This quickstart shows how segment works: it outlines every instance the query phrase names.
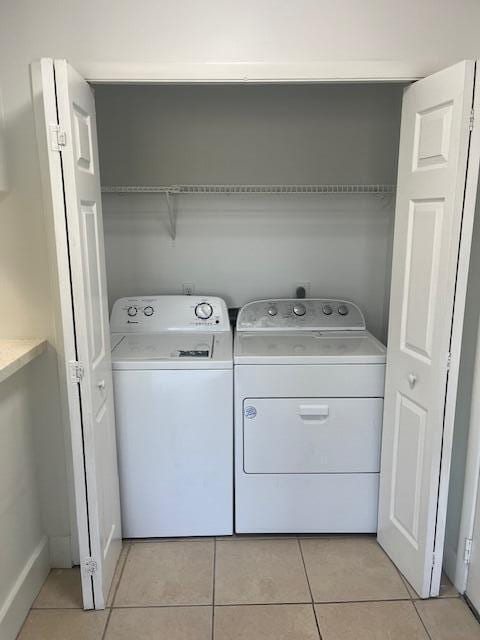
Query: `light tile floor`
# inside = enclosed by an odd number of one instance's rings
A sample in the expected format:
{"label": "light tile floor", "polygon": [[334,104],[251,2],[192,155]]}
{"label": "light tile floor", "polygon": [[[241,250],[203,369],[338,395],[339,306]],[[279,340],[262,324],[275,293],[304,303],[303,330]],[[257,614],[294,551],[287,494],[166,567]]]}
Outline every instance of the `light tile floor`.
{"label": "light tile floor", "polygon": [[371,536],[314,536],[256,537],[237,536],[219,538],[125,542],[105,612],[82,612],[79,569],[52,571],[36,600],[19,635],[20,640],[320,640],[480,640],[480,626],[467,606],[445,577],[442,582],[441,598],[422,602]]}

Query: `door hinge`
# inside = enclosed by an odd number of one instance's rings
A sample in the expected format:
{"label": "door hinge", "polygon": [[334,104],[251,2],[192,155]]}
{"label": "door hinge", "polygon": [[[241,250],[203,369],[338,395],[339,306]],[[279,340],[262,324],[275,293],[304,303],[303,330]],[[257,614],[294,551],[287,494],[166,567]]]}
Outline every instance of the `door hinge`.
{"label": "door hinge", "polygon": [[434,551],[432,554],[432,568],[434,568],[435,567],[436,555]]}
{"label": "door hinge", "polygon": [[51,150],[59,152],[66,146],[66,132],[57,124],[51,124],[49,128],[50,128],[50,136]]}
{"label": "door hinge", "polygon": [[469,130],[472,131],[473,131],[475,116],[474,109],[472,108],[470,113],[469,124]]}
{"label": "door hinge", "polygon": [[447,371],[450,371],[451,366],[451,362],[452,356],[450,351],[447,356]]}
{"label": "door hinge", "polygon": [[77,383],[81,382],[84,376],[84,371],[85,373],[84,367],[80,362],[76,361],[69,362],[70,376],[71,382]]}
{"label": "door hinge", "polygon": [[82,564],[85,574],[93,576],[97,571],[98,569],[98,564],[96,560],[91,557],[86,557]]}
{"label": "door hinge", "polygon": [[473,539],[471,538],[465,538],[464,545],[464,562],[465,564],[469,564],[471,559],[472,548],[473,544]]}

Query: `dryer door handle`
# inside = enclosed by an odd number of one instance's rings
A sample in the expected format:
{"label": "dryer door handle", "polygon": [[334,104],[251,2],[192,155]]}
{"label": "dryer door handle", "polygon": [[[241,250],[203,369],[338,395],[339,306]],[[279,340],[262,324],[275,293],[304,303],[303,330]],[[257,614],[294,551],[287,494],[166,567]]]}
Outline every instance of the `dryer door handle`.
{"label": "dryer door handle", "polygon": [[314,404],[308,405],[304,404],[299,406],[298,414],[302,420],[312,422],[325,422],[329,415],[329,406],[326,404]]}

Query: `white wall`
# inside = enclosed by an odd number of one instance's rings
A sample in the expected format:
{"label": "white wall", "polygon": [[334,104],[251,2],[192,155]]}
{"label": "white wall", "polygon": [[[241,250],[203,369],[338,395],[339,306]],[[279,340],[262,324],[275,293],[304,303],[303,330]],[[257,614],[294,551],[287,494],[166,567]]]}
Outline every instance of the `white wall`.
{"label": "white wall", "polygon": [[[395,183],[402,88],[397,85],[315,85],[311,86],[164,87],[99,86],[95,89],[102,183],[112,185],[190,184],[324,184]],[[393,226],[393,197],[321,195],[279,196],[183,196],[175,199],[178,213],[177,241],[170,241],[165,197],[161,195],[106,195],[103,199],[110,303],[122,295],[182,292],[182,283],[194,283],[196,292],[223,296],[231,307],[262,297],[293,297],[297,283],[311,282],[310,296],[343,297],[356,301],[365,310],[370,327],[379,338],[385,339],[385,312],[388,307],[387,288],[390,278],[390,245]]]}
{"label": "white wall", "polygon": [[40,510],[37,467],[34,442],[36,429],[40,428],[35,416],[42,375],[43,355],[37,362],[33,362],[0,384],[0,639],[13,640],[33,600],[49,570],[48,541],[45,535]]}
{"label": "white wall", "polygon": [[[0,9],[0,75],[6,122],[7,156],[11,187],[11,194],[0,202],[0,336],[46,336],[55,341],[51,303],[47,250],[30,92],[28,64],[42,56],[65,57],[84,74],[92,74],[97,64],[134,63],[140,67],[165,62],[225,63],[258,62],[315,64],[319,61],[346,60],[407,61],[420,75],[465,58],[480,56],[478,26],[480,18],[480,4],[475,0],[424,0],[421,4],[414,0],[381,0],[333,2],[325,0],[299,0],[295,2],[279,2],[275,0],[250,0],[240,3],[229,0],[215,0],[207,4],[191,0],[117,0],[86,0],[82,2],[50,0],[18,0],[2,3]],[[55,455],[63,449],[58,392],[55,357],[46,357],[42,363],[42,376],[49,400],[34,419],[35,425],[49,425],[48,431],[40,426],[43,447],[39,460],[39,474],[43,474],[41,505],[50,534],[63,536],[69,529],[65,468],[65,460]]]}

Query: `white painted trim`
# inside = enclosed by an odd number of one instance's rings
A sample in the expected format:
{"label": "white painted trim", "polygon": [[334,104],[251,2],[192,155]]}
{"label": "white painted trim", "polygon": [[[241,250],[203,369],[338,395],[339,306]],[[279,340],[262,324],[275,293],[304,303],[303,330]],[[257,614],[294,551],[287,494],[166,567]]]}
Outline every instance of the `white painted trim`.
{"label": "white painted trim", "polygon": [[14,640],[18,633],[27,615],[29,610],[46,578],[50,569],[48,545],[48,538],[44,536],[32,553],[11,589],[5,601],[1,604],[0,613],[0,639],[5,640]]}
{"label": "white painted trim", "polygon": [[[454,585],[460,593],[464,593],[467,585],[468,567],[463,560],[463,547],[465,538],[473,538],[473,533],[480,467],[480,326],[477,335],[474,377],[472,386],[471,407],[465,469],[465,477],[461,517],[456,558],[456,566],[452,573]],[[476,80],[474,103],[475,125],[472,132],[468,174],[466,188],[465,203],[475,212],[479,176],[480,158],[480,61],[477,61]],[[472,231],[470,228],[470,240]],[[473,228],[473,218],[471,224]],[[464,286],[468,286],[465,281]]]}
{"label": "white painted trim", "polygon": [[55,108],[54,100],[56,96],[46,93],[42,84],[42,60],[31,64],[31,79],[37,144],[41,174],[45,221],[49,259],[50,279],[54,304],[52,314],[59,381],[66,464],[66,472],[68,487],[69,514],[71,537],[72,564],[79,564],[78,533],[74,487],[70,416],[69,411],[67,368],[64,350],[67,344],[70,354],[74,348],[73,324],[62,316],[62,301],[69,295],[70,287],[69,281],[59,267],[63,255],[67,253],[67,246],[58,246],[56,242],[59,221],[54,212],[54,205],[51,189],[51,181],[61,181],[61,169],[59,156],[53,169],[48,162],[49,152],[45,132],[47,107],[50,112]]}
{"label": "white painted trim", "polygon": [[92,62],[84,64],[76,64],[77,69],[89,82],[106,83],[276,83],[355,82],[411,82],[426,76],[438,70],[438,64],[431,62],[420,63],[396,61],[377,61],[373,60],[353,61],[324,61],[286,64],[234,62],[221,64],[217,63],[173,63],[153,64],[120,62]]}
{"label": "white painted trim", "polygon": [[[464,196],[462,224],[453,315],[451,345],[451,357],[446,396],[443,438],[438,503],[437,519],[434,548],[436,557],[443,558],[452,448],[454,427],[463,330],[470,258],[480,161],[480,128],[478,124],[471,136]],[[430,596],[438,596],[442,569],[442,561],[434,564],[432,573],[431,588]],[[474,103],[478,108],[479,97],[480,66],[477,62],[475,76],[475,84]],[[471,102],[464,107],[470,112]]]}

